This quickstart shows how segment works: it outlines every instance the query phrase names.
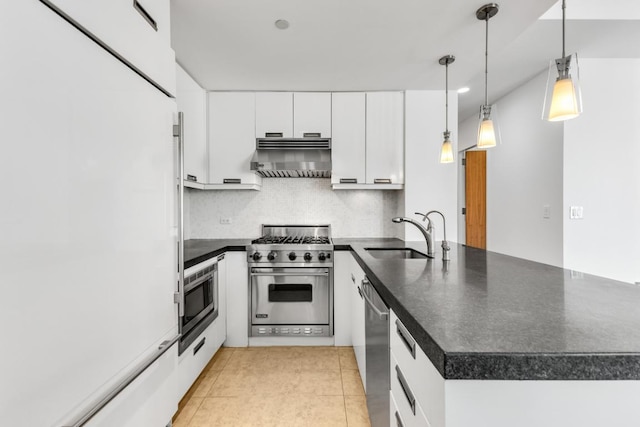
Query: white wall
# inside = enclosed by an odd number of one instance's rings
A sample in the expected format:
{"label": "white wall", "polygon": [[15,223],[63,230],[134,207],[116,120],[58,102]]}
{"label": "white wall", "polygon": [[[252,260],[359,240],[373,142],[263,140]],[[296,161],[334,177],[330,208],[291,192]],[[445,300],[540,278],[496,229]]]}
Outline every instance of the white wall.
{"label": "white wall", "polygon": [[[576,119],[566,122],[564,138],[564,256],[566,268],[577,270],[630,282],[640,282],[640,59],[582,59],[580,65],[582,90],[584,102],[584,113]],[[584,220],[569,220],[569,206],[584,206]]]}
{"label": "white wall", "polygon": [[[563,202],[562,169],[563,155],[562,138],[563,132],[561,123],[551,123],[540,119],[546,83],[546,71],[498,101],[498,118],[502,139],[502,144],[487,151],[487,249],[494,251],[549,264],[561,266],[563,261],[562,240],[562,206]],[[477,118],[473,117],[460,125],[465,145],[474,145],[477,129]],[[544,205],[550,206],[550,218],[543,218]]]}
{"label": "white wall", "polygon": [[[238,191],[228,190],[210,191],[188,190],[187,196],[189,208],[188,227],[188,238],[254,238],[261,235],[261,224],[331,224],[333,237],[397,237],[401,231],[399,226],[391,222],[391,218],[399,215],[401,191],[363,190],[331,190],[330,179],[300,179],[271,178],[263,180],[262,191]],[[233,222],[229,225],[220,224],[220,218],[230,218]]]}
{"label": "white wall", "polygon": [[[432,210],[440,210],[447,220],[447,239],[454,242],[458,240],[456,222],[457,200],[457,173],[456,164],[440,164],[439,159],[445,125],[445,91],[407,91],[405,95],[405,187],[403,204],[405,217],[420,219],[414,212],[425,212]],[[457,144],[457,94],[451,90],[449,94],[449,127],[454,145],[454,151]],[[414,225],[405,224],[405,239],[409,241],[423,241],[424,237]],[[443,240],[443,227],[441,218],[437,215],[430,216],[436,228],[436,240]]]}

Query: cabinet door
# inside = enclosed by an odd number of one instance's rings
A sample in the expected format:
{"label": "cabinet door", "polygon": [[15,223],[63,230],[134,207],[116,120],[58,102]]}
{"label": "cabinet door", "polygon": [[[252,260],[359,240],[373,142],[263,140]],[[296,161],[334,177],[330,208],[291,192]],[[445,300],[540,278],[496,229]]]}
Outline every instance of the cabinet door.
{"label": "cabinet door", "polygon": [[336,346],[352,346],[352,333],[351,326],[352,308],[351,299],[354,286],[351,277],[351,261],[352,255],[347,251],[334,251],[334,338]]}
{"label": "cabinet door", "polygon": [[366,138],[366,125],[365,116],[366,102],[365,93],[333,93],[332,98],[332,184],[349,183],[365,184]]}
{"label": "cabinet door", "polygon": [[293,93],[289,92],[257,92],[255,96],[255,138],[263,138],[272,133],[281,133],[283,137],[293,138]]}
{"label": "cabinet door", "polygon": [[294,107],[294,138],[303,138],[307,134],[320,134],[321,137],[326,138],[331,137],[332,132],[331,125],[331,93],[322,93],[303,92],[299,93],[294,93],[293,103]]}
{"label": "cabinet door", "polygon": [[67,16],[85,29],[111,51],[115,53],[140,73],[171,94],[175,94],[175,55],[170,45],[170,4],[168,0],[132,0],[126,1],[100,0],[88,1],[66,0],[48,0],[47,3]]}
{"label": "cabinet door", "polygon": [[352,256],[351,260],[352,266],[351,273],[353,278],[352,281],[352,338],[354,351],[359,371],[365,389],[366,391],[366,364],[365,341],[365,303],[364,298],[361,293],[361,287],[365,274]]}
{"label": "cabinet door", "polygon": [[366,162],[366,182],[370,184],[376,183],[385,184],[404,184],[404,121],[403,117],[404,103],[403,92],[375,92],[366,94],[366,135],[367,139]]}
{"label": "cabinet door", "polygon": [[213,184],[260,184],[260,177],[250,170],[250,162],[255,150],[255,97],[254,93],[238,92],[211,92],[209,97],[209,181]]}
{"label": "cabinet door", "polygon": [[201,183],[207,183],[207,167],[206,108],[206,91],[199,86],[179,65],[176,65],[176,76],[177,80],[176,89],[176,102],[178,110],[184,113],[184,156],[185,178],[190,181]]}
{"label": "cabinet door", "polygon": [[226,279],[227,325],[227,335],[225,345],[231,347],[244,347],[248,346],[249,316],[248,308],[249,304],[249,292],[248,269],[246,257],[246,252],[228,252],[225,254],[226,270]]}

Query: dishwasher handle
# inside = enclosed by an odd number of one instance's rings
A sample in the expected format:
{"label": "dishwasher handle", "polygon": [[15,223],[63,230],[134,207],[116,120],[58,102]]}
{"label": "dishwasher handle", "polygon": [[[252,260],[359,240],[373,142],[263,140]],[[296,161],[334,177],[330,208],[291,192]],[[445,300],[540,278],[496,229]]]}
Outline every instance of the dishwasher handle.
{"label": "dishwasher handle", "polygon": [[365,278],[362,282],[362,288],[363,290],[361,294],[366,302],[378,317],[382,320],[387,320],[389,317],[389,312],[380,310],[375,304],[371,297],[367,293],[365,289],[365,285],[371,286],[370,282]]}

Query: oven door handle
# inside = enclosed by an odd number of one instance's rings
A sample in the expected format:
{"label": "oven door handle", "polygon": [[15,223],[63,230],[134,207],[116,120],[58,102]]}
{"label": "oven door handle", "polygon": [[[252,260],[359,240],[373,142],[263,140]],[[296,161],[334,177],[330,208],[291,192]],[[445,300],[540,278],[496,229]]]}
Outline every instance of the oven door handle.
{"label": "oven door handle", "polygon": [[268,272],[270,273],[264,272],[255,272],[251,271],[251,276],[269,276],[273,277],[286,276],[327,276],[330,274],[327,272]]}

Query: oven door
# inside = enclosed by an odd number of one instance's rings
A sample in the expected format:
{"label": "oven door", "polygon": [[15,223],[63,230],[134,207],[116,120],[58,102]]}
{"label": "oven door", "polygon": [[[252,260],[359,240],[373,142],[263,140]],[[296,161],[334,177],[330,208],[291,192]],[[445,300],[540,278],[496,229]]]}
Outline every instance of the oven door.
{"label": "oven door", "polygon": [[330,321],[330,268],[290,268],[251,268],[251,324],[256,325],[328,325]]}

